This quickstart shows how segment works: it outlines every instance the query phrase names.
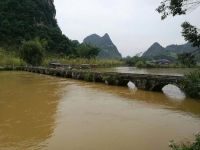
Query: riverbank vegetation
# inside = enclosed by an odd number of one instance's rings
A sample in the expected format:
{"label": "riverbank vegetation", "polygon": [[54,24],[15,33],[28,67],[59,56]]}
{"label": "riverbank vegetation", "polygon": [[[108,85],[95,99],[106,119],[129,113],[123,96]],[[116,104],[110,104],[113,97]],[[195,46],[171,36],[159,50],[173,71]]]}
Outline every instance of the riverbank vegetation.
{"label": "riverbank vegetation", "polygon": [[175,143],[177,142],[171,141],[170,140],[169,147],[172,148],[174,150],[200,150],[200,134],[195,134],[195,142],[192,143],[186,139],[186,143],[182,142],[180,142],[180,144]]}
{"label": "riverbank vegetation", "polygon": [[200,98],[200,69],[193,72],[188,73],[190,74],[185,74],[184,77],[184,79],[180,85],[181,90],[185,93],[185,94],[189,99],[189,97],[197,99],[199,102]]}
{"label": "riverbank vegetation", "polygon": [[139,68],[195,68],[197,67],[194,61],[191,62],[193,63],[180,63],[182,62],[178,60],[170,64],[159,64],[159,63],[155,61],[155,63],[146,62],[142,57],[134,56],[135,57],[124,58],[120,60],[123,61],[127,66],[131,66]]}
{"label": "riverbank vegetation", "polygon": [[[76,58],[72,59],[68,57],[54,57],[48,56],[44,58],[40,66],[49,66],[49,63],[52,62],[57,62],[59,63],[72,65],[73,64],[96,64],[100,67],[110,67],[125,66],[125,63],[121,61],[113,60],[102,60],[93,58],[89,59],[81,58]],[[8,55],[4,55],[4,56],[0,61],[0,66],[5,67],[12,67],[14,68],[18,66],[23,66],[30,65],[18,57]]]}
{"label": "riverbank vegetation", "polygon": [[[84,58],[77,58],[77,57],[73,55],[67,56],[62,53],[61,54],[45,53],[45,55],[43,59],[42,58],[42,63],[39,65],[37,66],[48,66],[50,62],[55,62],[59,63],[72,65],[73,64],[96,64],[100,67],[110,67],[123,66],[127,65],[122,61],[116,60],[106,60],[91,58],[90,59]],[[19,53],[10,53],[2,48],[0,48],[0,66],[3,67],[10,67],[14,68],[18,66],[25,66],[30,64],[28,63],[27,63],[21,58]]]}

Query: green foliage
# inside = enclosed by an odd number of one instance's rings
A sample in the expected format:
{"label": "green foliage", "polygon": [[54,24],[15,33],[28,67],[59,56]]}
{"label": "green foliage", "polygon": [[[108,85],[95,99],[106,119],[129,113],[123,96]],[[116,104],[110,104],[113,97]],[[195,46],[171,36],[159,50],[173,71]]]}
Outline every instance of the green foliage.
{"label": "green foliage", "polygon": [[104,81],[108,81],[112,80],[112,77],[108,75],[102,75],[103,82]]}
{"label": "green foliage", "polygon": [[194,44],[191,45],[194,47],[200,47],[200,34],[198,33],[199,29],[198,29],[194,26],[189,23],[189,22],[185,22],[181,25],[183,29],[182,34],[182,35],[185,39],[185,40],[190,42]]}
{"label": "green foliage", "polygon": [[117,73],[114,77],[115,80],[119,80],[122,79],[122,75],[118,74]]}
{"label": "green foliage", "polygon": [[93,78],[93,77],[92,73],[85,73],[84,76],[84,80],[88,82],[92,82]]}
{"label": "green foliage", "polygon": [[144,67],[147,68],[154,68],[156,66],[154,64],[150,63],[146,63]]}
{"label": "green foliage", "polygon": [[60,71],[58,70],[49,70],[49,74],[52,75],[57,76],[61,76]]}
{"label": "green foliage", "polygon": [[195,98],[196,99],[200,100],[200,69],[197,70],[188,74],[185,74],[184,76],[184,80],[181,82],[180,87],[183,92],[184,92],[187,97]]}
{"label": "green foliage", "polygon": [[[122,61],[114,60],[100,60],[92,58],[91,59],[75,58],[75,59],[70,56],[66,56],[60,57],[60,55],[56,55],[56,53],[54,56],[52,55],[47,56],[47,53],[46,56],[43,60],[42,66],[48,67],[50,62],[52,62],[52,61],[64,64],[71,64],[69,65],[76,64],[97,64],[99,68],[100,67],[112,67],[119,66],[123,66],[126,64]],[[8,53],[4,52],[3,53],[3,57],[4,58],[0,59],[0,66],[24,66],[28,64],[21,59],[17,57],[19,56],[13,55],[15,56],[13,56]]]}
{"label": "green foliage", "polygon": [[83,43],[87,43],[97,47],[100,48],[101,52],[100,50],[98,57],[97,55],[97,59],[101,59],[116,60],[120,60],[122,57],[117,48],[113,43],[110,38],[108,34],[106,34],[102,37],[98,36],[100,35],[93,34],[89,36],[84,39]]}
{"label": "green foliage", "polygon": [[29,64],[36,65],[40,65],[42,63],[44,56],[45,51],[44,50],[39,42],[32,41],[24,42],[26,41],[22,42],[22,46],[20,47],[20,51],[21,57],[23,60]]}
{"label": "green foliage", "polygon": [[142,68],[144,65],[145,64],[141,61],[138,61],[135,66],[138,68]]}
{"label": "green foliage", "polygon": [[98,76],[98,74],[94,73],[93,74],[93,78],[95,82]]}
{"label": "green foliage", "polygon": [[121,59],[121,61],[124,61],[127,65],[131,66],[135,66],[138,61],[143,61],[143,59],[142,58],[137,56],[132,56],[134,57],[129,57]]}
{"label": "green foliage", "polygon": [[44,49],[48,46],[48,42],[44,39],[41,39],[40,41],[40,37],[35,37],[34,41],[40,43],[43,49]]}
{"label": "green foliage", "polygon": [[65,73],[64,70],[60,70],[60,72],[59,70],[60,76],[64,77]]}
{"label": "green foliage", "polygon": [[159,12],[157,13],[161,13],[162,15],[161,19],[163,20],[163,19],[167,18],[168,15],[176,16],[177,15],[182,15],[186,14],[187,9],[186,8],[187,4],[188,6],[187,1],[190,1],[188,0],[179,0],[181,1],[173,0],[166,0],[160,3],[162,4],[155,10]]}
{"label": "green foliage", "polygon": [[20,66],[20,65],[25,63],[23,62],[25,61],[21,60],[20,59],[16,53],[12,52],[6,51],[2,48],[0,48],[0,66],[9,67],[13,66],[11,67],[15,68],[16,66]]}
{"label": "green foliage", "polygon": [[80,45],[76,48],[77,53],[80,58],[84,58],[88,59],[97,57],[99,53],[101,50],[97,47],[91,45],[91,44],[84,43]]}
{"label": "green foliage", "polygon": [[[191,60],[191,61],[188,66],[185,62],[184,64],[180,64],[178,61],[174,61],[174,63],[172,64],[161,64],[155,63],[155,64],[148,62],[143,61],[146,59],[150,60],[149,59],[151,58],[144,56],[146,57],[141,57],[135,56],[131,58],[130,56],[126,58],[121,59],[121,61],[125,62],[127,65],[131,66],[135,66],[139,68],[185,68],[189,67],[191,68],[195,68],[195,62],[197,62],[192,59]],[[185,54],[178,54],[179,58],[179,62],[180,60],[180,58]],[[175,45],[170,45],[172,46],[168,46],[171,48]],[[151,60],[155,60],[153,58],[153,56]],[[186,44],[183,46],[187,45],[189,44]],[[188,59],[188,55],[186,58]],[[192,56],[194,56],[193,53]],[[155,56],[154,58],[156,58]]]}
{"label": "green foliage", "polygon": [[196,56],[191,53],[185,53],[185,52],[181,54],[178,54],[178,56],[177,60],[182,64],[188,67],[190,67],[196,65],[195,57]]}
{"label": "green foliage", "polygon": [[160,45],[160,44],[156,42],[157,43],[155,43],[142,55],[142,59],[146,61],[150,61],[164,59],[171,60],[169,61],[174,62],[176,59],[176,54],[172,53],[171,46],[167,46],[170,48],[165,48]]}
{"label": "green foliage", "polygon": [[192,47],[192,43],[189,43],[188,41],[188,43],[180,45],[177,45],[173,44],[166,47],[167,50],[170,51],[172,57],[173,56],[175,58],[177,58],[177,54],[180,54],[184,52],[192,52],[196,50],[196,48],[194,47]]}
{"label": "green foliage", "polygon": [[[5,0],[0,2],[0,39],[0,43],[4,48],[9,47],[19,47],[22,41],[36,40],[41,39],[45,39],[46,41],[40,40],[40,44],[49,52],[59,53],[61,52],[67,55],[74,54],[77,44],[68,39],[65,35],[63,35],[59,27],[55,18],[56,11],[53,4],[48,4],[47,0]],[[48,42],[48,48],[46,46]],[[39,37],[37,38],[35,40],[35,37]]]}
{"label": "green foliage", "polygon": [[199,134],[195,134],[195,138],[196,138],[194,143],[191,143],[191,142],[187,140],[187,143],[183,143],[183,142],[179,145],[173,141],[170,141],[169,146],[171,148],[174,150],[199,150],[200,148],[200,135]]}
{"label": "green foliage", "polygon": [[[162,4],[155,10],[159,11],[157,12],[162,14],[161,20],[165,19],[168,15],[176,16],[177,15],[185,15],[188,10],[191,10],[189,11],[196,9],[200,4],[200,0],[165,0],[164,1],[160,3]],[[187,41],[191,42],[193,47],[200,47],[200,35],[197,28],[189,23],[190,22],[185,22],[182,24],[183,32],[182,30],[182,35],[185,39]]]}
{"label": "green foliage", "polygon": [[3,59],[3,55],[2,51],[3,51],[1,47],[0,48],[0,59]]}
{"label": "green foliage", "polygon": [[133,66],[137,64],[137,62],[142,61],[143,60],[139,57],[135,56],[133,57],[129,59],[128,59],[127,63]]}
{"label": "green foliage", "polygon": [[180,67],[183,68],[187,68],[187,66],[183,64],[181,64]]}

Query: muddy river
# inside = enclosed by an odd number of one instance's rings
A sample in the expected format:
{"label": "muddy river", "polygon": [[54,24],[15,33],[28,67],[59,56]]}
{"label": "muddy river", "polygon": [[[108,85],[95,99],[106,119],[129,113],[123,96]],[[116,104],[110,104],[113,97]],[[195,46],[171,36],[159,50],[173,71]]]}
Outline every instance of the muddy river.
{"label": "muddy river", "polygon": [[184,95],[177,87],[170,85],[164,87],[163,92],[153,92],[138,90],[135,89],[133,84],[129,82],[129,87],[110,86],[103,83],[92,83],[79,80],[51,76],[20,71],[15,71],[11,72],[0,72],[0,149],[3,150],[170,150],[168,144],[170,140],[180,141],[186,138],[194,140],[193,134],[200,132],[200,103],[193,99],[187,99]]}
{"label": "muddy river", "polygon": [[146,74],[151,74],[168,75],[182,75],[190,72],[196,70],[196,68],[144,68],[128,67],[114,67],[112,68],[104,68],[88,69],[84,69],[89,71],[90,70],[98,72],[114,72],[125,73],[129,73]]}

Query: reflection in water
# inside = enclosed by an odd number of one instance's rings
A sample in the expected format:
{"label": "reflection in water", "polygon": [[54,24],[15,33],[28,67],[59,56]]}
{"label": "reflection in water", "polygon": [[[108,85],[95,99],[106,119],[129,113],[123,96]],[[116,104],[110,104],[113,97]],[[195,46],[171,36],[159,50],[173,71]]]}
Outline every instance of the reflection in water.
{"label": "reflection in water", "polygon": [[134,83],[130,81],[127,85],[129,89],[132,89],[137,90],[137,88]]}
{"label": "reflection in water", "polygon": [[79,150],[120,150],[124,149],[129,150],[137,149],[142,150],[150,149],[157,150],[168,150],[168,142],[173,139],[179,141],[184,138],[189,136],[189,138],[193,136],[192,134],[200,131],[200,106],[198,102],[193,99],[187,99],[175,87],[167,86],[163,89],[165,93],[144,91],[132,89],[127,87],[109,86],[102,83],[92,83],[76,80],[49,76],[24,72],[0,72],[0,134],[0,149],[33,149],[52,150],[56,149]]}
{"label": "reflection in water", "polygon": [[179,99],[184,99],[185,98],[185,94],[181,92],[180,88],[174,85],[173,85],[169,84],[171,85],[167,85],[161,90],[169,97]]}
{"label": "reflection in water", "polygon": [[196,68],[144,68],[128,67],[116,67],[112,68],[103,68],[89,69],[86,70],[90,70],[100,72],[111,72],[128,73],[145,74],[151,74],[168,75],[182,75],[186,73],[188,73],[192,71],[196,70]]}

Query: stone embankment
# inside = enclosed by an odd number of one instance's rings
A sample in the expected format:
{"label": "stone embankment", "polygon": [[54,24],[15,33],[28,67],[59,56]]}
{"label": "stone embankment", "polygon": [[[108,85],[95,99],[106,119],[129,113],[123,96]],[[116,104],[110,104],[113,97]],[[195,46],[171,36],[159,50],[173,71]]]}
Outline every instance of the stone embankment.
{"label": "stone embankment", "polygon": [[50,68],[30,67],[18,67],[18,70],[26,71],[30,72],[43,74],[56,76],[60,76],[66,78],[70,78],[84,80],[90,82],[103,82],[109,85],[123,86],[127,86],[128,82],[130,82],[134,83],[137,88],[139,89],[151,91],[162,91],[162,88],[166,85],[171,84],[175,85],[179,87],[179,83],[183,80],[183,76],[160,75],[140,74],[126,73],[106,72],[95,72],[91,71],[73,70],[61,70]]}

